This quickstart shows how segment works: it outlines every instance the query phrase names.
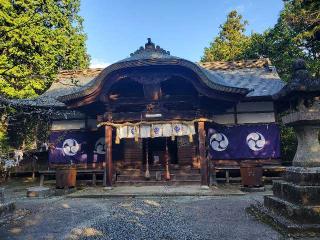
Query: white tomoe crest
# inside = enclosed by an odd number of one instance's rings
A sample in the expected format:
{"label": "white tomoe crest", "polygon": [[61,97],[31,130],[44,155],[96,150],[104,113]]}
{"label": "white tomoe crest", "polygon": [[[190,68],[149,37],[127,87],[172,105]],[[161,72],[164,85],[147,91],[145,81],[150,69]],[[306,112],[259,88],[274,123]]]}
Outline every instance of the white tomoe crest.
{"label": "white tomoe crest", "polygon": [[266,143],[264,136],[261,133],[257,132],[253,132],[249,134],[248,135],[246,139],[247,144],[251,150],[255,151],[259,151],[259,150],[263,149]]}
{"label": "white tomoe crest", "polygon": [[66,155],[71,156],[72,156],[76,155],[80,148],[80,146],[76,140],[74,139],[66,139],[63,143],[63,151]]}
{"label": "white tomoe crest", "polygon": [[210,144],[213,149],[213,150],[218,151],[222,151],[226,150],[229,144],[228,138],[222,133],[214,133],[210,138]]}
{"label": "white tomoe crest", "polygon": [[106,138],[102,137],[100,138],[96,141],[94,150],[97,154],[104,155],[105,153],[105,139]]}

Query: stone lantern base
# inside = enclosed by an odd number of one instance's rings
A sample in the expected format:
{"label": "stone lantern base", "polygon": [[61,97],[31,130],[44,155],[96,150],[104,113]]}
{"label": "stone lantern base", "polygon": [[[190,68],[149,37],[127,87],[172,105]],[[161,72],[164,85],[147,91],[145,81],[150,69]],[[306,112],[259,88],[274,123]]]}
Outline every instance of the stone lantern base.
{"label": "stone lantern base", "polygon": [[285,180],[273,181],[273,195],[264,197],[264,205],[252,205],[249,209],[255,216],[270,223],[275,227],[292,235],[300,236],[304,236],[308,235],[313,236],[320,236],[320,167],[309,168],[295,167],[291,167],[287,169]]}

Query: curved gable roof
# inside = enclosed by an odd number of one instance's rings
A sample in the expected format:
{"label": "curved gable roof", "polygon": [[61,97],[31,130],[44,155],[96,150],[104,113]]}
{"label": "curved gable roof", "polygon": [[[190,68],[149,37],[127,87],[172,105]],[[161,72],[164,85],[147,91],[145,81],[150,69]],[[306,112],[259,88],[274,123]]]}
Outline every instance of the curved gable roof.
{"label": "curved gable roof", "polygon": [[39,97],[31,99],[10,100],[16,103],[30,106],[57,107],[66,107],[64,102],[90,93],[95,90],[97,86],[103,82],[108,73],[115,71],[124,67],[166,65],[166,64],[186,67],[196,72],[203,82],[209,87],[218,91],[237,92],[249,97],[270,97],[281,90],[286,85],[279,77],[274,67],[270,66],[270,61],[267,59],[249,60],[245,60],[233,62],[217,61],[213,62],[195,63],[170,55],[170,53],[155,45],[149,40],[145,47],[141,47],[129,57],[115,63],[104,69],[89,69],[70,71],[61,71],[57,79],[47,91]]}
{"label": "curved gable roof", "polygon": [[152,43],[150,37],[144,47],[140,47],[136,52],[132,53],[130,57],[117,62],[111,65],[106,68],[94,79],[89,83],[84,86],[77,91],[70,94],[64,95],[58,98],[59,101],[66,102],[80,98],[92,93],[100,87],[111,73],[121,69],[138,67],[149,66],[177,66],[184,67],[196,73],[199,78],[204,83],[210,88],[217,91],[234,94],[239,94],[244,96],[250,92],[251,90],[247,88],[243,88],[231,85],[224,81],[220,76],[213,74],[209,74],[207,70],[196,64],[187,60],[173,56],[171,56],[169,52]]}

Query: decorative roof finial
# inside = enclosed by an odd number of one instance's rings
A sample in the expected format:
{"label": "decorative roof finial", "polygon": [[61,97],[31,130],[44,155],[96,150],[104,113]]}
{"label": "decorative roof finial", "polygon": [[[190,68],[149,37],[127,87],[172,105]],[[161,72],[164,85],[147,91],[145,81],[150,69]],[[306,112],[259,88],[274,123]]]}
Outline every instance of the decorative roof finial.
{"label": "decorative roof finial", "polygon": [[145,49],[155,49],[155,45],[151,40],[151,38],[146,39],[149,41],[145,44]]}
{"label": "decorative roof finial", "polygon": [[144,48],[142,47],[141,47],[136,51],[135,52],[130,54],[131,57],[135,55],[146,53],[146,52],[151,53],[156,53],[162,55],[170,55],[170,52],[163,49],[159,46],[157,44],[157,46],[152,42],[151,38],[147,38],[147,43],[146,43]]}

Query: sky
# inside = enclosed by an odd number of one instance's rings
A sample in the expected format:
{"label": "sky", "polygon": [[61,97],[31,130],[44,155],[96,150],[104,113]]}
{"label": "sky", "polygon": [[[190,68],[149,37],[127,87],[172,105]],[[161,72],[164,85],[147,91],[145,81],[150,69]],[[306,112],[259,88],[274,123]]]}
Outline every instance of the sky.
{"label": "sky", "polygon": [[218,35],[219,27],[226,19],[226,15],[232,10],[237,10],[250,23],[247,27],[247,34],[254,32],[260,33],[274,25],[278,19],[280,11],[283,7],[283,0],[81,0],[81,7],[80,14],[84,19],[84,30],[87,35],[87,48],[91,58],[91,67],[104,67],[129,56],[133,52],[146,43],[149,36],[155,44],[171,52],[172,55],[187,59],[195,62],[199,61],[203,53],[204,48]]}

